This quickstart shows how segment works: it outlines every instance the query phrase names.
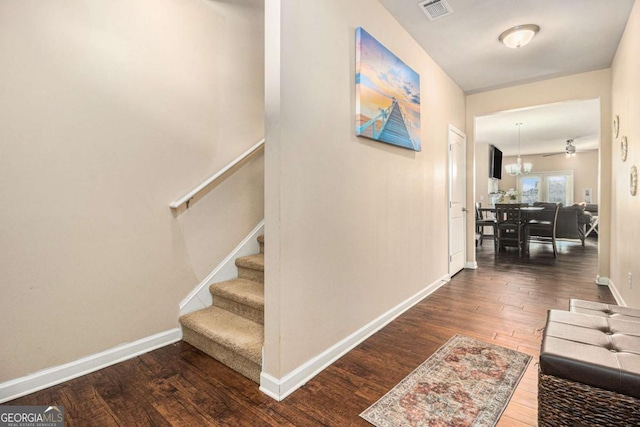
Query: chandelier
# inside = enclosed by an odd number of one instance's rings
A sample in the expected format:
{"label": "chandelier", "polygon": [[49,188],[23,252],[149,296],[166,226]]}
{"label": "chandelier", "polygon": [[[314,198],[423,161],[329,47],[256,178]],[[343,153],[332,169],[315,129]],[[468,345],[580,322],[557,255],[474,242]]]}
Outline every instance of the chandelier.
{"label": "chandelier", "polygon": [[532,169],[532,163],[522,163],[520,152],[521,134],[520,130],[523,123],[516,123],[516,126],[518,126],[518,154],[516,162],[517,163],[504,165],[508,175],[513,176],[530,173]]}

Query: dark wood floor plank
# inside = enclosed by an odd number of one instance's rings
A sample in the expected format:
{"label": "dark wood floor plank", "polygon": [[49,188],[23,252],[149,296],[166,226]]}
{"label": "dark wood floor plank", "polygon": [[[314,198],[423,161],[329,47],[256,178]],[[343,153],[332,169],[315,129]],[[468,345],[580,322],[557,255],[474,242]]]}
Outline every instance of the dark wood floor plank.
{"label": "dark wood floor plank", "polygon": [[73,386],[65,387],[62,391],[62,400],[65,411],[65,425],[72,427],[79,426],[119,426],[121,424],[93,386],[89,376],[78,378]]}
{"label": "dark wood floor plank", "polygon": [[491,242],[477,249],[478,269],[459,272],[452,280],[345,355],[282,402],[276,402],[260,392],[257,385],[184,342],[177,343],[54,387],[21,398],[9,403],[39,405],[57,404],[65,406],[67,426],[99,425],[104,426],[284,426],[307,427],[332,426],[369,426],[358,415],[410,373],[455,334],[465,335],[530,354],[533,358],[498,424],[503,427],[537,426],[537,368],[542,330],[549,309],[567,309],[570,297],[612,303],[616,303],[608,287],[596,286],[597,240],[588,239],[586,248],[575,242],[561,242],[558,258],[553,258],[548,247],[531,246],[530,255],[519,258],[514,251],[494,255]]}

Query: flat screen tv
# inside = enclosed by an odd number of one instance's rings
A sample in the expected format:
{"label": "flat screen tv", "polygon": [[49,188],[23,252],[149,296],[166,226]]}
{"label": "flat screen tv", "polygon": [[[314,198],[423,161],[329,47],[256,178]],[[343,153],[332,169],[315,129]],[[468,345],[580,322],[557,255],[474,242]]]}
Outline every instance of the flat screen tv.
{"label": "flat screen tv", "polygon": [[489,149],[489,177],[494,178],[500,180],[502,172],[502,152],[496,147],[490,144]]}

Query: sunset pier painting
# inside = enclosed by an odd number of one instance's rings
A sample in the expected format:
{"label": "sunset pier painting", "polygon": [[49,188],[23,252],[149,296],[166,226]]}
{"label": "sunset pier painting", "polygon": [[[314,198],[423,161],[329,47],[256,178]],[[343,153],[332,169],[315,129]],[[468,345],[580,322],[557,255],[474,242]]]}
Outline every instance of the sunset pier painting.
{"label": "sunset pier painting", "polygon": [[356,135],[365,137],[417,151],[421,151],[420,128],[420,76],[395,55],[359,26],[356,30]]}

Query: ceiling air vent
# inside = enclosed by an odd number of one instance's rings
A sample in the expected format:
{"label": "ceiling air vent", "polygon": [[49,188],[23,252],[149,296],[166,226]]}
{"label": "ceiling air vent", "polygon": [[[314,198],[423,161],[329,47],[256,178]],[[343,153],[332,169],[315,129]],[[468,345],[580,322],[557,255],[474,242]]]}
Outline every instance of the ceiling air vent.
{"label": "ceiling air vent", "polygon": [[447,15],[448,15],[454,12],[449,5],[445,0],[428,0],[419,3],[419,6],[431,21],[433,21]]}

